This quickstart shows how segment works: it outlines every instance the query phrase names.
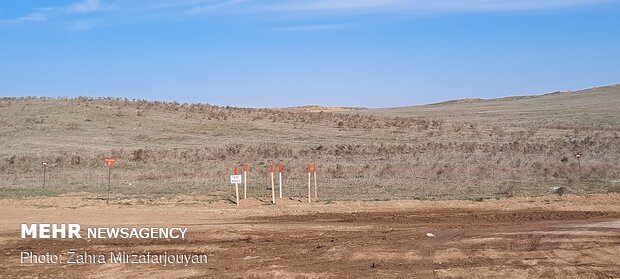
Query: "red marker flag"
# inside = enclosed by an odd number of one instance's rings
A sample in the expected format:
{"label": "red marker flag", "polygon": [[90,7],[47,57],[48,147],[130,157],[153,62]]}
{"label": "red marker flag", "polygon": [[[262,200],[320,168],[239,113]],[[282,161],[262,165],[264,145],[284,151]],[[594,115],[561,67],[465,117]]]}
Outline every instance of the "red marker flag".
{"label": "red marker flag", "polygon": [[272,163],[270,166],[270,172],[273,173],[274,171],[274,166]]}
{"label": "red marker flag", "polygon": [[279,173],[282,173],[283,169],[283,167],[281,163],[280,165],[279,163],[278,168]]}
{"label": "red marker flag", "polygon": [[238,174],[238,166],[236,165],[234,165],[233,170],[233,174],[236,175]]}
{"label": "red marker flag", "polygon": [[115,159],[111,158],[106,158],[105,160],[106,166],[110,167],[114,166],[114,165],[116,161]]}

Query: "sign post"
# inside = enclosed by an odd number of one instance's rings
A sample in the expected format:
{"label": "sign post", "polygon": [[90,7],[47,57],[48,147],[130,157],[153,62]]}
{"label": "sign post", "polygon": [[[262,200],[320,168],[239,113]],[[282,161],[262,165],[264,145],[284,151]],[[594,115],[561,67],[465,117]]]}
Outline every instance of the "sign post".
{"label": "sign post", "polygon": [[582,175],[580,161],[580,157],[582,156],[581,153],[578,153],[575,155],[578,161],[578,165],[579,173],[580,180],[582,179]]}
{"label": "sign post", "polygon": [[106,204],[109,204],[110,197],[111,179],[111,168],[116,162],[116,160],[112,158],[107,158],[106,157],[105,162],[108,168],[108,189],[107,187],[108,196],[106,202]]}
{"label": "sign post", "polygon": [[309,163],[307,167],[308,177],[308,202],[311,203],[311,166]]}
{"label": "sign post", "polygon": [[275,192],[274,175],[274,166],[272,163],[270,166],[271,181],[272,197],[272,203],[274,204],[276,203],[275,198]]}
{"label": "sign post", "polygon": [[283,168],[282,164],[280,164],[278,165],[279,177],[279,196],[281,200],[283,198],[282,193],[282,174]]}
{"label": "sign post", "polygon": [[233,175],[231,175],[231,183],[236,185],[235,186],[236,194],[235,193],[237,207],[238,205],[239,207],[239,184],[241,181],[241,177],[242,176],[238,175],[238,168],[236,164],[233,168]]}
{"label": "sign post", "polygon": [[43,162],[43,164],[42,162],[44,170],[43,173],[43,188],[45,188],[46,182],[46,170],[47,162]]}
{"label": "sign post", "polygon": [[244,175],[243,179],[244,183],[244,199],[247,199],[247,177],[248,165],[246,162],[243,166],[244,170]]}
{"label": "sign post", "polygon": [[314,197],[316,201],[317,199],[317,194],[318,196],[317,191],[318,193],[317,186],[317,165],[315,162],[313,170],[314,172]]}

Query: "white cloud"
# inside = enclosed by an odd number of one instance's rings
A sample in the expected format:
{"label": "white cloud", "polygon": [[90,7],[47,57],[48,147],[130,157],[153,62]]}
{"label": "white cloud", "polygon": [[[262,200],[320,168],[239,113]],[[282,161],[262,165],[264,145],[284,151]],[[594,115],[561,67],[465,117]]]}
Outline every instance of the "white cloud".
{"label": "white cloud", "polygon": [[313,25],[304,25],[292,26],[282,27],[274,29],[274,31],[292,32],[301,31],[317,31],[330,30],[343,29],[351,27],[351,25],[349,24],[317,24]]}
{"label": "white cloud", "polygon": [[33,22],[46,21],[48,18],[46,14],[38,12],[34,12],[27,15],[15,18],[7,19],[0,19],[0,24],[5,23],[12,23],[29,22]]}
{"label": "white cloud", "polygon": [[539,9],[557,8],[593,4],[604,2],[610,2],[616,0],[310,0],[308,1],[275,1],[267,9],[272,10],[308,11],[349,10],[383,10],[387,9],[398,10],[429,11],[458,11],[487,10],[516,10]]}
{"label": "white cloud", "polygon": [[34,12],[22,17],[17,18],[16,21],[44,21],[48,19],[47,15],[43,13],[38,12]]}
{"label": "white cloud", "polygon": [[187,11],[187,13],[192,14],[198,14],[213,11],[218,9],[222,9],[227,7],[239,5],[249,1],[247,0],[229,0],[225,1],[211,1],[210,3],[201,5],[196,5]]}
{"label": "white cloud", "polygon": [[103,5],[102,7],[100,0],[85,0],[83,1],[74,3],[70,5],[65,8],[66,11],[72,13],[87,13],[99,11],[103,9]]}
{"label": "white cloud", "polygon": [[87,23],[81,22],[75,22],[72,27],[73,29],[74,30],[79,31],[83,31],[87,30],[91,28],[91,25]]}
{"label": "white cloud", "polygon": [[43,7],[34,9],[34,11],[24,16],[19,17],[11,19],[0,20],[0,23],[9,23],[28,22],[45,21],[52,17],[64,14],[79,14],[90,13],[105,10],[100,0],[84,0],[62,7]]}
{"label": "white cloud", "polygon": [[444,0],[440,1],[411,1],[414,2],[419,2],[410,6],[410,8],[443,11],[457,11],[478,10],[482,11],[505,10],[527,10],[542,9],[559,8],[594,4],[613,1],[614,0],[538,0],[534,1],[530,0]]}
{"label": "white cloud", "polygon": [[[86,20],[85,15],[98,12],[104,12],[122,10],[124,15],[131,15],[131,19],[154,20],[158,18],[219,13],[248,13],[272,15],[300,15],[314,17],[319,17],[325,13],[337,15],[360,11],[366,13],[386,13],[405,12],[440,13],[447,12],[492,11],[532,10],[594,5],[607,2],[616,2],[620,0],[104,0],[74,0],[77,2],[64,6],[34,8],[32,12],[20,17],[10,19],[0,20],[0,23],[11,22],[28,22],[43,21],[54,18],[62,18],[74,21],[79,14],[80,20]],[[327,24],[326,25],[300,26],[284,27],[293,31],[329,29]],[[105,16],[99,19],[106,21]]]}
{"label": "white cloud", "polygon": [[318,0],[291,6],[292,8],[303,9],[314,9],[318,10],[337,9],[365,9],[372,8],[393,7],[402,5],[408,1],[398,0],[334,0]]}
{"label": "white cloud", "polygon": [[313,1],[304,1],[298,2],[294,4],[284,4],[279,7],[284,9],[301,10],[316,10],[339,9],[365,9],[372,8],[391,7],[400,6],[407,2],[403,0],[317,0]]}

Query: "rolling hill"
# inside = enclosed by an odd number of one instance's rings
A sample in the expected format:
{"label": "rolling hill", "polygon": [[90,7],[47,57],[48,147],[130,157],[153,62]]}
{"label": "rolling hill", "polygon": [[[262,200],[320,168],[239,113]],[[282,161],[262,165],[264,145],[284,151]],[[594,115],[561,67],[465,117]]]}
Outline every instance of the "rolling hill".
{"label": "rolling hill", "polygon": [[[199,193],[212,195],[215,200],[229,195],[231,190],[227,180],[233,164],[250,163],[251,195],[268,196],[268,164],[284,163],[289,195],[303,196],[306,163],[318,163],[324,199],[382,199],[495,197],[545,194],[550,187],[565,186],[577,193],[605,192],[616,187],[620,174],[620,85],[578,91],[485,100],[473,99],[420,106],[381,109],[308,107],[275,109],[258,109],[109,98],[0,98],[0,190],[5,196],[51,194],[78,191],[100,193],[107,184],[107,171],[103,166],[103,158],[115,157],[119,162],[114,171],[114,191],[120,195],[134,195],[142,197]],[[47,188],[41,191],[43,161],[49,162]],[[583,152],[581,176],[574,155]]]}

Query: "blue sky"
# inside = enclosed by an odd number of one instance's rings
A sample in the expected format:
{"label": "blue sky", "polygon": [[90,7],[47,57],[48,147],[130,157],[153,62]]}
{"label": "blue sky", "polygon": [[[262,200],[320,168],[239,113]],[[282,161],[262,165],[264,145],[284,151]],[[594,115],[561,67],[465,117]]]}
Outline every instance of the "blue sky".
{"label": "blue sky", "polygon": [[262,0],[68,0],[64,1],[16,0],[0,3],[0,96],[107,96],[209,103],[223,105],[267,107],[315,104],[378,107],[412,105],[469,97],[489,98],[502,96],[534,94],[620,83],[620,1],[608,0],[343,0]]}

